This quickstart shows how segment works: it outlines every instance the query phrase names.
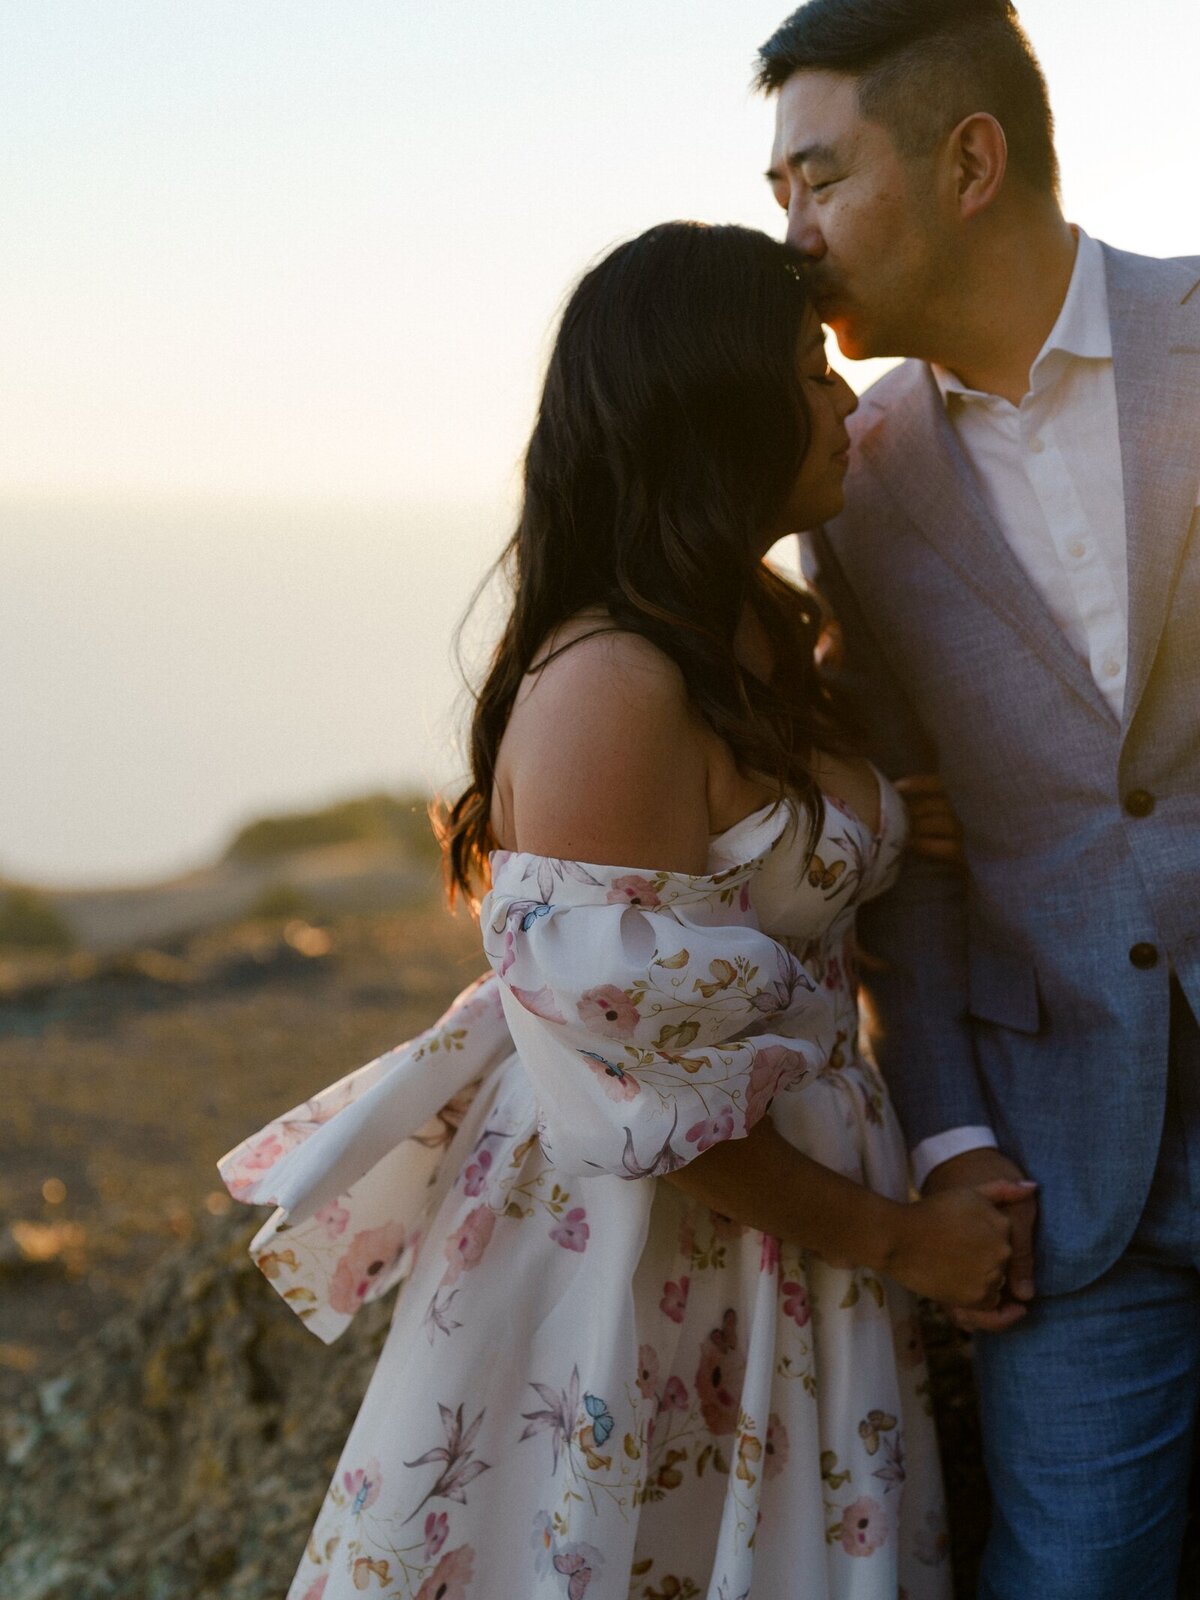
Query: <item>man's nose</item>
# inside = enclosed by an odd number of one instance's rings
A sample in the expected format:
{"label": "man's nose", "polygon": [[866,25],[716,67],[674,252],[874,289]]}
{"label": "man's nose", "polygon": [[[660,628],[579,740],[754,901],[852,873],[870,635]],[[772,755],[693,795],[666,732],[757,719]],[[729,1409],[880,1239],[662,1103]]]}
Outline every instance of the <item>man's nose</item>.
{"label": "man's nose", "polygon": [[786,235],[786,243],[809,260],[821,260],[826,252],[826,243],[810,208],[796,203],[789,208]]}

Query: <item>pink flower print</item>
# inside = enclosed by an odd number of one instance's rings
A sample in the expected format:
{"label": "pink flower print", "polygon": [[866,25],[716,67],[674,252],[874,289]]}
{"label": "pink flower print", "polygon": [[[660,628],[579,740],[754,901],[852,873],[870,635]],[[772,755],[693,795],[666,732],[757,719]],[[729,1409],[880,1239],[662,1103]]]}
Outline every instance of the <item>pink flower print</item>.
{"label": "pink flower print", "polygon": [[764,1477],[769,1479],[778,1475],[786,1465],[790,1449],[787,1431],[777,1414],[771,1413],[768,1420],[768,1428],[765,1446]]}
{"label": "pink flower print", "polygon": [[836,955],[830,957],[827,963],[824,978],[824,984],[827,989],[835,991],[844,987],[844,978],[841,965]]}
{"label": "pink flower print", "polygon": [[330,1286],[329,1301],[334,1310],[344,1314],[353,1314],[371,1295],[376,1286],[385,1281],[388,1273],[400,1258],[405,1246],[405,1231],[401,1223],[391,1223],[355,1234],[348,1249],[338,1261]]}
{"label": "pink flower print", "polygon": [[869,1556],[886,1541],[888,1530],[885,1514],[879,1503],[870,1497],[862,1497],[844,1510],[840,1530],[840,1540],[843,1550],[850,1556]]}
{"label": "pink flower print", "polygon": [[678,1376],[672,1375],[664,1386],[659,1405],[660,1411],[686,1411],[688,1407],[688,1396],[686,1386]]}
{"label": "pink flower print", "polygon": [[513,930],[510,928],[505,931],[503,946],[503,955],[498,970],[499,976],[503,978],[516,961],[515,938]]}
{"label": "pink flower print", "polygon": [[550,1237],[563,1248],[582,1254],[586,1249],[590,1231],[586,1218],[586,1210],[582,1207],[575,1207],[550,1229]]}
{"label": "pink flower print", "polygon": [[799,1328],[806,1326],[811,1319],[811,1309],[807,1287],[803,1282],[787,1281],[782,1284],[781,1289],[783,1296],[783,1313],[792,1319]]}
{"label": "pink flower print", "polygon": [[512,995],[524,1009],[544,1020],[554,1023],[562,1024],[567,1021],[559,1008],[552,989],[545,985],[535,991],[528,990],[513,986],[511,990]]}
{"label": "pink flower print", "polygon": [[444,1272],[442,1282],[447,1285],[456,1282],[463,1271],[473,1268],[480,1261],[493,1233],[496,1218],[493,1211],[484,1204],[474,1208],[445,1241],[444,1252],[449,1264]]}
{"label": "pink flower print", "polygon": [[696,1123],[686,1133],[686,1140],[697,1145],[697,1153],[703,1153],[716,1144],[732,1137],[735,1125],[733,1112],[726,1106],[714,1116]]}
{"label": "pink flower print", "polygon": [[660,905],[661,901],[651,881],[643,876],[634,874],[627,874],[615,878],[606,898],[608,904],[621,903],[644,909],[653,909]]}
{"label": "pink flower print", "polygon": [[448,1518],[445,1512],[436,1513],[431,1511],[427,1515],[424,1525],[424,1534],[425,1538],[423,1558],[427,1564],[440,1552],[448,1535]]}
{"label": "pink flower print", "polygon": [[304,1593],[300,1600],[322,1600],[330,1575],[326,1573],[319,1576]]}
{"label": "pink flower print", "polygon": [[781,1087],[797,1079],[805,1064],[804,1059],[799,1053],[781,1045],[760,1047],[755,1056],[747,1089],[746,1114],[747,1127],[753,1126],[765,1115],[770,1103]]}
{"label": "pink flower print", "polygon": [[251,1147],[238,1158],[236,1165],[225,1180],[230,1192],[240,1199],[253,1189],[263,1174],[271,1169],[286,1152],[287,1147],[277,1131],[271,1129],[260,1136]]}
{"label": "pink flower print", "polygon": [[690,1278],[684,1274],[678,1282],[669,1281],[664,1284],[664,1290],[659,1309],[672,1321],[677,1324],[682,1324],[690,1286]]}
{"label": "pink flower print", "polygon": [[640,1019],[639,1011],[625,992],[613,985],[605,985],[584,992],[577,1004],[577,1011],[580,1018],[591,1030],[604,1036],[618,1038],[627,1037],[635,1031]]}
{"label": "pink flower print", "polygon": [[761,1244],[759,1268],[761,1272],[773,1272],[778,1268],[780,1257],[780,1239],[764,1233]]}
{"label": "pink flower print", "polygon": [[751,899],[748,883],[743,883],[740,890],[739,899],[739,909],[744,913],[749,911],[751,906]]}
{"label": "pink flower print", "polygon": [[285,1153],[286,1147],[282,1139],[274,1130],[265,1133],[239,1160],[239,1166],[246,1172],[261,1172],[270,1169]]}
{"label": "pink flower print", "polygon": [[330,1237],[340,1237],[345,1231],[350,1219],[350,1211],[335,1200],[328,1203],[315,1213],[315,1219],[325,1230]]}
{"label": "pink flower print", "polygon": [[637,1386],[643,1397],[649,1399],[654,1397],[657,1389],[659,1373],[659,1358],[654,1348],[648,1344],[642,1344],[639,1348]]}
{"label": "pink flower print", "polygon": [[351,1513],[356,1516],[375,1502],[379,1495],[381,1482],[381,1473],[378,1460],[372,1457],[364,1468],[360,1468],[343,1474],[343,1486],[351,1502]]}
{"label": "pink flower print", "polygon": [[487,1148],[478,1152],[465,1168],[464,1177],[464,1192],[471,1197],[477,1197],[483,1190],[493,1158]]}
{"label": "pink flower print", "polygon": [[721,1327],[712,1330],[702,1343],[695,1384],[704,1421],[711,1433],[719,1435],[731,1435],[736,1429],[740,1397],[745,1375],[745,1357],[738,1349],[737,1314],[732,1308],[725,1312]]}
{"label": "pink flower print", "polygon": [[474,1553],[470,1546],[463,1545],[443,1556],[434,1570],[416,1593],[414,1600],[467,1600],[467,1587],[473,1576]]}
{"label": "pink flower print", "polygon": [[609,1098],[619,1102],[630,1101],[640,1092],[640,1085],[636,1079],[617,1063],[608,1060],[602,1056],[590,1051],[580,1052],[590,1070],[596,1075]]}
{"label": "pink flower print", "polygon": [[898,1362],[902,1367],[910,1369],[919,1366],[924,1356],[923,1341],[919,1324],[916,1318],[910,1317],[901,1320],[894,1326],[894,1338]]}

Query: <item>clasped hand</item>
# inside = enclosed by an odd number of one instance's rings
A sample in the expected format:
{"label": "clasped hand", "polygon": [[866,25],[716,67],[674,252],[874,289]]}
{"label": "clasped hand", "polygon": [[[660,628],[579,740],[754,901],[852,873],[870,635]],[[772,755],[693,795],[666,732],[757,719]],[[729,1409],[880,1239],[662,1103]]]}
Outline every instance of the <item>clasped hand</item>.
{"label": "clasped hand", "polygon": [[922,1199],[912,1207],[912,1233],[922,1236],[921,1258],[930,1265],[924,1273],[928,1286],[920,1286],[897,1270],[893,1273],[925,1296],[945,1304],[957,1326],[967,1331],[1002,1332],[1022,1318],[1034,1293],[1032,1238],[1037,1215],[1036,1184],[1026,1179],[1015,1163],[995,1149],[977,1149],[957,1156],[935,1168],[926,1181]]}

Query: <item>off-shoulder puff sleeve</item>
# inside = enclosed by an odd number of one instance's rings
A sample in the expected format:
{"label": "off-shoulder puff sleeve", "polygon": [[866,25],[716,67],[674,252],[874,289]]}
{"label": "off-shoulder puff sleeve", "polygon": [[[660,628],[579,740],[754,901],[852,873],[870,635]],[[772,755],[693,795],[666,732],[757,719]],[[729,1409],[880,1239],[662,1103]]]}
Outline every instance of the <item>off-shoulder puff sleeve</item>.
{"label": "off-shoulder puff sleeve", "polygon": [[493,885],[481,909],[485,951],[499,979],[505,1018],[538,1102],[541,1143],[555,1164],[571,1175],[609,1173],[632,1179],[674,1171],[719,1141],[743,1136],[761,1118],[778,1089],[821,1067],[828,1058],[834,1033],[830,1003],[787,949],[758,929],[748,886],[762,858],[709,877],[595,866],[499,851],[492,858]]}

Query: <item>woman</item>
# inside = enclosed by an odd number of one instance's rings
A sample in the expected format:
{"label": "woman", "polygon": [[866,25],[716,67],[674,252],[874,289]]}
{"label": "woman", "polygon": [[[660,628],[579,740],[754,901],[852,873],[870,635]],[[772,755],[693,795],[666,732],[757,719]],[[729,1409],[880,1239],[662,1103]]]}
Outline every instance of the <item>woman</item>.
{"label": "woman", "polygon": [[524,508],[513,544],[514,604],[472,721],[472,781],[447,821],[448,868],[458,889],[487,888],[479,913],[491,972],[433,1028],[251,1138],[222,1164],[235,1196],[281,1207],[253,1246],[257,1261],[320,1336],[334,1338],[360,1304],[407,1276],[391,1333],[291,1592],[293,1600],[336,1600],[365,1592],[418,1600],[843,1597],[943,1597],[948,1586],[938,1473],[911,1289],[966,1306],[994,1301],[1008,1256],[1007,1185],[909,1203],[902,1143],[877,1072],[858,1053],[851,942],[855,904],[886,887],[904,841],[903,805],[871,767],[853,756],[816,663],[819,611],[762,564],[772,542],[839,509],[852,393],[826,367],[820,327],[788,250],[748,230],[671,223],[618,248],[585,277],[565,310],[527,458]]}

